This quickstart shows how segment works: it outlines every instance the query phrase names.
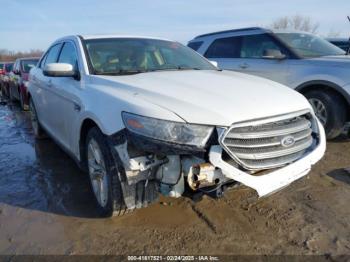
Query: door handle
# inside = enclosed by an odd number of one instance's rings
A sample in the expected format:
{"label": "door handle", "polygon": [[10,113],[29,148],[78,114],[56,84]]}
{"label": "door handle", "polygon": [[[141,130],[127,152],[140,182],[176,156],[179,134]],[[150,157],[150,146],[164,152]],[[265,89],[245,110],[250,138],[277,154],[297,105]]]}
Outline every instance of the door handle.
{"label": "door handle", "polygon": [[52,87],[52,80],[50,80],[52,79],[48,80],[47,85],[49,86],[47,87]]}
{"label": "door handle", "polygon": [[74,110],[78,112],[82,111],[81,110],[81,107],[78,103],[74,103]]}
{"label": "door handle", "polygon": [[245,69],[249,67],[250,66],[246,63],[243,63],[238,66],[242,69]]}

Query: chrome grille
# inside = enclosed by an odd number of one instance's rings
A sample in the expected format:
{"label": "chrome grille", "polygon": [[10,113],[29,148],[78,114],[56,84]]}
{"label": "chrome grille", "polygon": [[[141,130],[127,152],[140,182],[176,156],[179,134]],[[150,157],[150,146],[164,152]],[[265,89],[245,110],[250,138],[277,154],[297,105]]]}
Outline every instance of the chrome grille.
{"label": "chrome grille", "polygon": [[274,121],[272,119],[266,121],[262,124],[247,123],[246,125],[237,127],[231,127],[221,140],[221,143],[229,155],[245,168],[249,170],[258,170],[278,167],[295,161],[304,155],[305,152],[313,145],[314,141],[312,134],[312,125],[311,116],[303,115],[289,117],[286,119]]}

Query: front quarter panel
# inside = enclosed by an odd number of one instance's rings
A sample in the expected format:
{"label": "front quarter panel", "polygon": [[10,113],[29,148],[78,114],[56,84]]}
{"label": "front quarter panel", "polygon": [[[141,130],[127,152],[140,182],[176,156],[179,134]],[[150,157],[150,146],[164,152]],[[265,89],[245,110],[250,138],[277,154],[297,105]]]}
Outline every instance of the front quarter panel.
{"label": "front quarter panel", "polygon": [[107,81],[94,76],[87,76],[86,83],[84,90],[81,94],[82,105],[81,112],[79,116],[79,129],[76,130],[74,134],[76,143],[74,147],[77,156],[79,156],[79,139],[82,125],[85,120],[89,119],[94,121],[105,135],[111,135],[125,128],[121,115],[123,111],[155,118],[170,120],[171,121],[184,122],[182,119],[170,111],[148,102],[129,91],[127,85],[119,85],[111,81]]}
{"label": "front quarter panel", "polygon": [[350,67],[348,68],[332,66],[320,66],[316,64],[312,63],[306,59],[301,59],[297,60],[289,61],[290,65],[289,86],[295,89],[296,88],[307,82],[316,81],[321,81],[330,82],[341,87],[349,83],[350,83]]}

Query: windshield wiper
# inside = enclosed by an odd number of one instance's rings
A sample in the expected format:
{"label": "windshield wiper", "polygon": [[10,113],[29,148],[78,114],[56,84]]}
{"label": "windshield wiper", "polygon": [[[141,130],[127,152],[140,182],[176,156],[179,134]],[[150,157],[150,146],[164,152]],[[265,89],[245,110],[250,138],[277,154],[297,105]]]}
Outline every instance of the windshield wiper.
{"label": "windshield wiper", "polygon": [[184,67],[179,66],[175,67],[163,68],[156,69],[152,69],[145,71],[148,72],[163,71],[179,70],[202,70],[202,69],[195,67],[191,68],[193,67]]}
{"label": "windshield wiper", "polygon": [[200,68],[194,67],[184,67],[178,66],[177,69],[180,70],[202,70]]}
{"label": "windshield wiper", "polygon": [[128,70],[120,69],[120,70],[105,72],[95,72],[96,75],[129,75],[143,73],[148,71],[142,70]]}

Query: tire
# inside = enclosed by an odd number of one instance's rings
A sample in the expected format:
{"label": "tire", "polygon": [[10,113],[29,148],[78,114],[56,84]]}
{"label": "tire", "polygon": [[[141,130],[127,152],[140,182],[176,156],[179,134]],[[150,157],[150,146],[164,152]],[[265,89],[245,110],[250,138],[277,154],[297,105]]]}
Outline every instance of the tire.
{"label": "tire", "polygon": [[[86,140],[85,152],[87,161],[87,168],[90,180],[91,189],[94,195],[96,201],[96,205],[99,210],[99,213],[103,216],[120,216],[128,213],[128,211],[124,201],[121,184],[119,177],[119,170],[117,165],[113,159],[111,151],[106,138],[97,127],[93,127],[88,132]],[[100,157],[94,157],[97,153]],[[101,191],[106,192],[104,195]]]}
{"label": "tire", "polygon": [[23,111],[28,111],[29,108],[27,104],[25,104],[23,94],[22,92],[19,93],[20,101],[20,106]]}
{"label": "tire", "polygon": [[347,116],[347,107],[342,97],[338,94],[334,92],[327,90],[323,91],[312,90],[314,91],[306,92],[305,97],[307,98],[314,109],[316,115],[324,126],[327,139],[333,139],[339,136],[342,132],[344,128],[346,122]]}
{"label": "tire", "polygon": [[13,95],[12,87],[10,85],[9,88],[9,98],[11,102],[17,101],[16,100],[16,99]]}
{"label": "tire", "polygon": [[30,109],[31,118],[31,122],[35,138],[38,139],[43,139],[47,137],[45,133],[45,132],[41,126],[39,121],[38,118],[34,103],[32,99],[30,99],[29,107]]}
{"label": "tire", "polygon": [[7,89],[8,91],[7,86],[5,83],[3,83],[2,88],[2,93],[3,97],[9,98],[7,97],[9,97],[8,94]]}

